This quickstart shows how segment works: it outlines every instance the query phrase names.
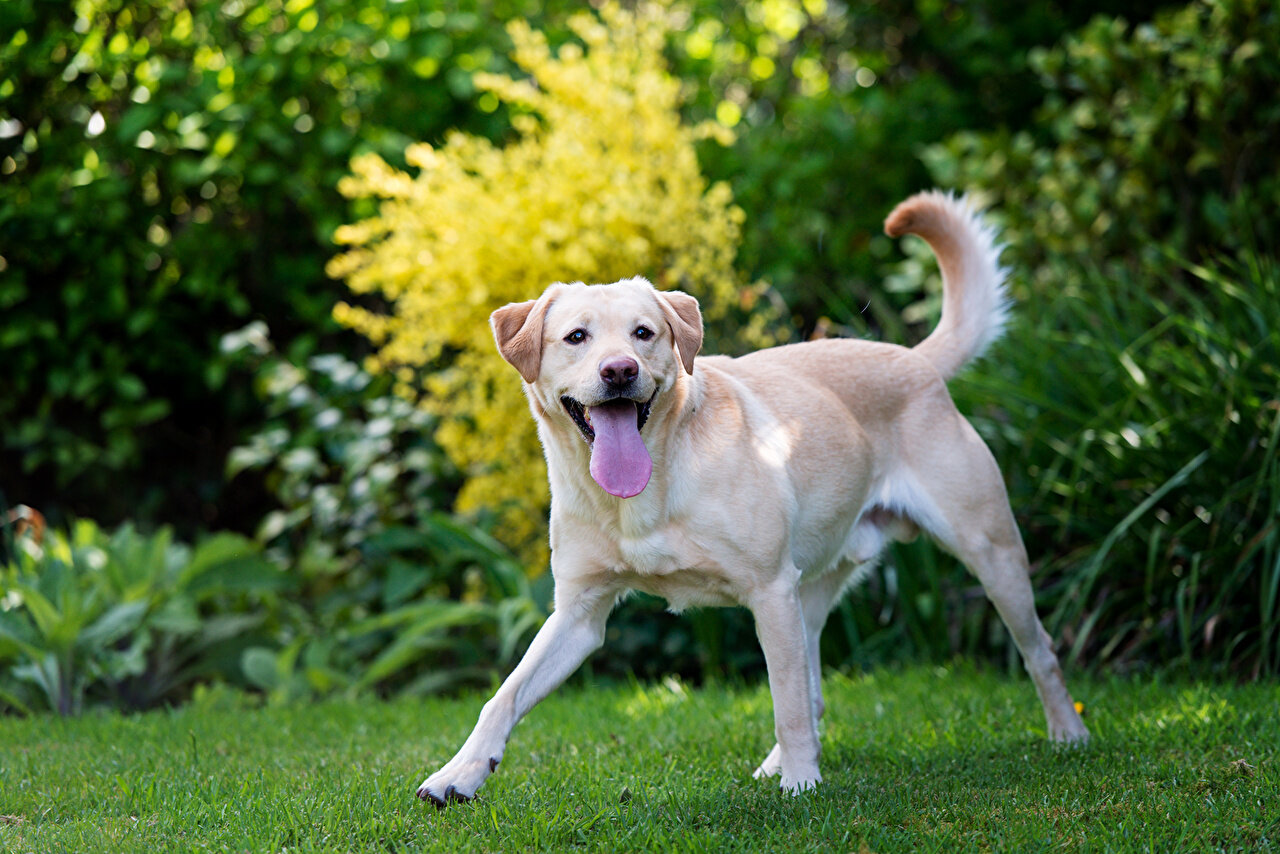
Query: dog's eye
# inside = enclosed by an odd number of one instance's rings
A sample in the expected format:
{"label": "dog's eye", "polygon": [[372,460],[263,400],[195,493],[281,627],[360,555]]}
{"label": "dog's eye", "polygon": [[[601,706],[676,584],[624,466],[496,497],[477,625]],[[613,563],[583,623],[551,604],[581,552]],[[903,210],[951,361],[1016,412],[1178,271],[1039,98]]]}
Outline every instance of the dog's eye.
{"label": "dog's eye", "polygon": [[570,344],[580,344],[587,338],[587,334],[585,330],[581,329],[576,329],[567,335],[563,340]]}
{"label": "dog's eye", "polygon": [[643,341],[648,340],[654,336],[654,331],[645,326],[638,326],[633,335],[638,339]]}

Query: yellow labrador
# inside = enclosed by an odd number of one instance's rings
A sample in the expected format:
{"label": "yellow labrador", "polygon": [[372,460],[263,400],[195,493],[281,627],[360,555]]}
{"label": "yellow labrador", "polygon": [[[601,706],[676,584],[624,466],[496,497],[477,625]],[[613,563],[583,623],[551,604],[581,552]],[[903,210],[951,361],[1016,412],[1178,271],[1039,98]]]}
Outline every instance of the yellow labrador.
{"label": "yellow labrador", "polygon": [[888,235],[918,234],[930,243],[945,280],[942,316],[936,331],[914,348],[857,340],[825,340],[777,347],[737,358],[696,356],[703,337],[698,301],[680,292],[659,292],[640,277],[606,285],[553,284],[538,299],[499,308],[490,318],[500,352],[521,374],[547,460],[552,496],[550,531],[555,608],[515,670],[484,707],[475,729],[455,757],[422,783],[417,794],[439,805],[472,797],[501,760],[512,727],[602,643],[607,615],[620,595],[634,588],[666,598],[674,610],[692,606],[745,605],[754,614],[774,704],[776,744],[754,773],[758,778],[779,775],[784,791],[801,791],[820,783],[818,721],[823,713],[818,640],[830,610],[859,568],[875,560],[886,543],[925,531],[961,559],[978,578],[1011,632],[1039,694],[1053,741],[1081,741],[1088,737],[1034,608],[1027,558],[996,463],[983,441],[952,404],[945,382],[1000,334],[1008,305],[993,235],[964,201],[932,191],[899,204],[886,221]]}

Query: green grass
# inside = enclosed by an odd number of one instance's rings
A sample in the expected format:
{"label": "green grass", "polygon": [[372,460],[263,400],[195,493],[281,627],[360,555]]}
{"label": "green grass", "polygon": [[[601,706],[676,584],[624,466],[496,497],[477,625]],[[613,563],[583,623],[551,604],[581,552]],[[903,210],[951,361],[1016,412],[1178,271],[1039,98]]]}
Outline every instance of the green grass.
{"label": "green grass", "polygon": [[770,699],[762,686],[686,688],[677,683],[569,689],[554,695],[517,728],[501,767],[474,802],[438,811],[413,797],[417,782],[462,743],[484,698],[343,702],[254,710],[230,693],[215,692],[179,710],[124,717],[113,714],[0,721],[0,851],[254,850],[783,850],[1273,850],[1280,847],[1280,725],[1275,684],[1240,686],[1073,678],[1096,741],[1078,751],[1056,748],[1043,741],[1043,720],[1030,682],[964,668],[919,667],[856,677],[828,675],[823,787],[816,793],[789,799],[749,775],[772,741]]}

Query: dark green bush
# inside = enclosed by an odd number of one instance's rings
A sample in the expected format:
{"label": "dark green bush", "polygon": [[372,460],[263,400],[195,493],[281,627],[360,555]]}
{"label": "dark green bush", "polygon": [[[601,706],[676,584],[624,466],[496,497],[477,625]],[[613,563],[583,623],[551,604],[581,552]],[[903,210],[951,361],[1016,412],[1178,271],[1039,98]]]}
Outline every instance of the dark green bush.
{"label": "dark green bush", "polygon": [[925,156],[935,180],[948,187],[978,187],[999,212],[1010,249],[1007,259],[1031,281],[1017,296],[1042,294],[1059,286],[1061,264],[1108,269],[1115,263],[1145,273],[1171,250],[1192,260],[1275,244],[1280,232],[1273,209],[1280,192],[1280,162],[1272,155],[1280,146],[1280,11],[1274,4],[1217,0],[1196,3],[1157,16],[1152,23],[1134,26],[1121,19],[1098,18],[1057,47],[1031,55],[1048,94],[1030,129],[1017,133],[964,133],[928,150]]}
{"label": "dark green bush", "polygon": [[[317,339],[339,340],[329,314],[342,289],[323,275],[333,227],[349,218],[336,186],[353,154],[372,149],[395,162],[409,140],[435,140],[452,127],[496,135],[504,125],[488,103],[476,103],[468,72],[501,61],[506,35],[492,20],[538,10],[518,0],[483,8],[472,3],[276,0],[265,2],[114,0],[86,5],[15,0],[0,5],[0,355],[6,371],[0,391],[0,467],[9,496],[50,512],[71,511],[109,521],[127,518],[169,520],[185,531],[211,526],[251,527],[260,506],[256,490],[225,496],[221,481],[225,453],[258,418],[248,376],[233,372],[217,343],[223,334],[260,317],[299,355],[314,351]],[[341,347],[355,352],[359,342],[344,336]]]}
{"label": "dark green bush", "polygon": [[904,342],[926,332],[919,315],[902,320],[910,296],[883,288],[882,267],[895,250],[881,232],[882,220],[895,203],[932,183],[920,151],[958,131],[1026,128],[1045,93],[1027,57],[1038,46],[1051,45],[1095,14],[1121,11],[1142,21],[1162,4],[1151,2],[976,2],[962,3],[883,0],[870,4],[800,3],[694,4],[702,14],[678,45],[678,70],[696,83],[697,109],[713,115],[721,99],[741,113],[737,144],[727,150],[708,144],[701,153],[707,175],[731,182],[737,203],[747,212],[739,263],[750,278],[762,278],[777,290],[805,334],[827,320],[844,329]]}

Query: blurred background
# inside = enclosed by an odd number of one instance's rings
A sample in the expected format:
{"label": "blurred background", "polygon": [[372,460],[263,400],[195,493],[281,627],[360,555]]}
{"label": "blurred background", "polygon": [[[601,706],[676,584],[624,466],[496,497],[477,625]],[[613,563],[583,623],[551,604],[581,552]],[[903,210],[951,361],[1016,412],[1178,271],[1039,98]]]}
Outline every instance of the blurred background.
{"label": "blurred background", "polygon": [[[1016,305],[1006,338],[951,388],[1000,461],[1032,561],[1041,612],[1069,665],[1257,680],[1280,670],[1280,276],[1275,248],[1280,222],[1280,13],[1270,2],[1070,2],[757,0],[593,9],[577,3],[326,0],[83,0],[0,4],[0,366],[0,711],[73,713],[92,704],[137,709],[182,702],[198,692],[247,688],[280,703],[344,692],[432,692],[490,683],[512,665],[546,614],[545,479],[516,376],[493,354],[484,319],[501,302],[532,297],[549,281],[644,275],[701,297],[713,351],[842,334],[915,344],[937,321],[940,283],[927,246],[885,239],[879,225],[897,200],[932,185],[972,193],[1002,230]],[[948,556],[923,542],[900,547],[833,613],[823,640],[826,664],[846,669],[972,655],[1013,669],[1017,654],[977,584]],[[615,613],[605,649],[578,678],[737,678],[762,669],[749,614],[732,610],[673,615],[641,596]]]}

